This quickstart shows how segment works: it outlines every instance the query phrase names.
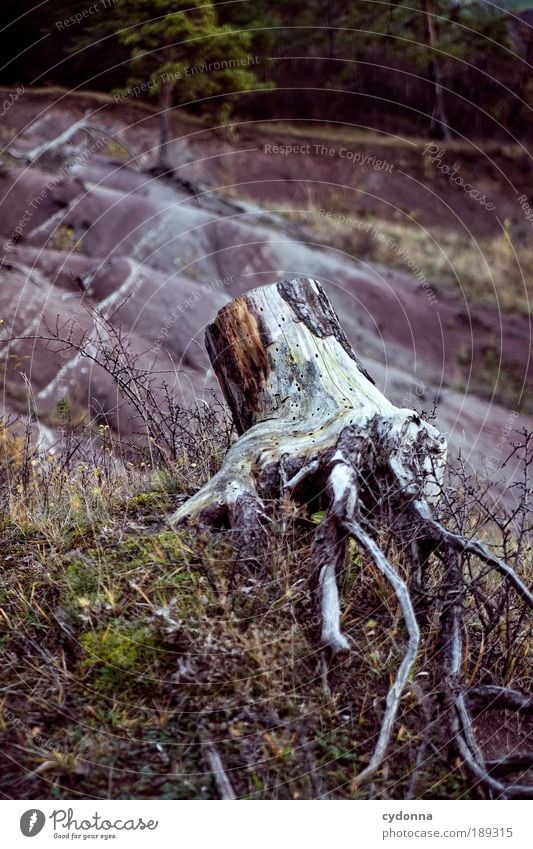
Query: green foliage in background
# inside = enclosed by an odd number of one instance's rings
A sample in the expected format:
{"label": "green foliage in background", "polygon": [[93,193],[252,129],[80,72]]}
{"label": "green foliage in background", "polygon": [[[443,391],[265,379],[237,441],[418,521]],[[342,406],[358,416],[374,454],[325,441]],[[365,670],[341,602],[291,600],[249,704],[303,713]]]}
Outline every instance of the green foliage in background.
{"label": "green foliage in background", "polygon": [[[239,117],[337,120],[394,132],[426,135],[435,125],[436,111],[442,111],[456,134],[484,138],[531,134],[533,94],[528,66],[533,60],[532,3],[526,0],[495,3],[448,0],[399,0],[390,4],[361,0],[311,0],[303,5],[292,0],[242,0],[222,3],[162,0],[100,0],[102,8],[88,15],[86,0],[51,0],[34,8],[33,0],[3,0],[0,51],[5,60],[0,73],[1,84],[41,85],[51,83],[109,92],[130,85],[133,79],[151,82],[145,96],[156,95],[163,108],[171,97],[173,104],[204,101],[191,107],[215,120],[227,118],[237,102]],[[190,74],[190,69],[219,62],[219,69]],[[162,83],[172,79],[177,83],[170,92]],[[436,104],[439,85],[442,89],[442,104]],[[261,91],[275,86],[276,91]]]}

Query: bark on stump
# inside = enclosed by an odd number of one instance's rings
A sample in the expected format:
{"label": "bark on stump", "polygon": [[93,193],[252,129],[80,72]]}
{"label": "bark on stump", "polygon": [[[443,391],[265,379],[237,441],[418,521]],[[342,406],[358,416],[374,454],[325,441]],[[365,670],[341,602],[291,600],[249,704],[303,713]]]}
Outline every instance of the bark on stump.
{"label": "bark on stump", "polygon": [[[229,451],[220,472],[171,516],[175,525],[187,522],[229,526],[240,543],[243,558],[260,560],[269,531],[269,504],[285,497],[305,504],[322,492],[328,507],[315,535],[313,553],[318,575],[318,603],[321,619],[321,641],[329,657],[348,652],[350,645],[340,629],[340,607],[336,573],[344,561],[349,537],[365,550],[394,590],[405,620],[408,637],[406,651],[388,695],[378,741],[369,766],[357,778],[365,782],[377,771],[385,756],[403,689],[418,655],[419,630],[407,584],[387,559],[372,528],[386,494],[388,513],[397,506],[397,517],[407,516],[426,548],[447,547],[456,567],[448,572],[457,576],[461,555],[473,554],[506,577],[529,605],[533,604],[532,596],[512,569],[479,543],[453,534],[434,520],[431,512],[441,491],[447,449],[444,437],[413,410],[396,407],[384,397],[354,353],[319,281],[307,278],[284,280],[249,292],[224,307],[205,333],[208,353],[240,436]],[[508,789],[492,778],[480,760],[458,679],[458,660],[462,655],[461,632],[456,626],[457,604],[443,610],[443,632],[449,633],[449,677],[453,704],[460,709],[452,725],[458,748],[476,780],[482,771],[488,788]],[[409,535],[404,541],[407,547],[415,545]]]}

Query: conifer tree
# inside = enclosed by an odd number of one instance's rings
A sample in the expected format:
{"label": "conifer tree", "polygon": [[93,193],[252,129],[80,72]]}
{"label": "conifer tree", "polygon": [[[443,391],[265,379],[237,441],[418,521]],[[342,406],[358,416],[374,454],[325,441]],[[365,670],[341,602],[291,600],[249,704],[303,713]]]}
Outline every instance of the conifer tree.
{"label": "conifer tree", "polygon": [[119,0],[117,8],[122,24],[117,33],[119,40],[131,52],[131,67],[136,77],[149,82],[150,91],[157,94],[160,110],[160,133],[158,163],[161,168],[168,169],[168,147],[170,131],[170,112],[176,93],[181,103],[218,94],[228,95],[217,111],[219,120],[227,119],[231,111],[231,92],[239,92],[262,87],[252,70],[254,61],[249,52],[250,35],[228,25],[218,25],[214,3],[198,0]]}

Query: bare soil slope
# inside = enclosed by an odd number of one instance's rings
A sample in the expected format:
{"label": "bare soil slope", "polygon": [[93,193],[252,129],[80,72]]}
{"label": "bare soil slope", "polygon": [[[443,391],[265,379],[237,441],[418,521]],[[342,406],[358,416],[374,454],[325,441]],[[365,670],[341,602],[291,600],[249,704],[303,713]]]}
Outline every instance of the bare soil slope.
{"label": "bare soil slope", "polygon": [[[508,282],[495,280],[494,291],[474,301],[467,287],[450,285],[449,274],[427,275],[409,239],[415,234],[417,250],[429,254],[442,232],[478,243],[501,239],[502,221],[518,245],[530,234],[516,201],[516,189],[530,174],[529,160],[519,148],[477,151],[457,145],[446,153],[446,161],[457,161],[498,209],[496,217],[459,189],[423,153],[426,142],[341,134],[330,127],[293,128],[241,126],[231,139],[186,118],[174,121],[171,157],[176,170],[164,176],[154,172],[157,118],[151,109],[133,101],[117,104],[101,95],[28,91],[4,118],[0,181],[0,234],[3,241],[0,296],[4,411],[24,411],[26,402],[21,373],[27,374],[34,391],[36,409],[49,442],[53,440],[56,408],[66,395],[72,405],[101,416],[118,430],[130,427],[115,389],[101,373],[67,351],[53,353],[37,342],[18,338],[39,335],[58,321],[73,320],[77,335],[94,331],[85,306],[95,306],[127,330],[133,347],[153,370],[172,370],[187,404],[215,385],[203,345],[203,329],[221,306],[236,295],[279,278],[303,275],[319,278],[329,293],[352,344],[383,392],[399,405],[428,409],[437,398],[439,423],[456,455],[460,451],[480,472],[503,458],[501,448],[510,442],[510,429],[526,424],[527,372],[530,350],[530,323],[524,309],[500,308],[497,289]],[[374,241],[395,231],[394,258],[404,249],[404,260],[391,267],[371,260],[360,236],[362,229]],[[56,138],[85,115],[111,135],[81,132],[30,162],[37,146]],[[332,218],[348,214],[356,223],[340,241]],[[512,464],[501,473],[508,483],[517,472]],[[479,275],[485,274],[486,257],[480,248]]]}

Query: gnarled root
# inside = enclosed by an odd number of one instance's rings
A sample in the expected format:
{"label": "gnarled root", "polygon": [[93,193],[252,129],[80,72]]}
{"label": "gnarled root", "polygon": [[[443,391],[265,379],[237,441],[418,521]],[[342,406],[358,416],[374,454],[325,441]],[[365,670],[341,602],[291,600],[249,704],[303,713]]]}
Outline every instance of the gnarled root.
{"label": "gnarled root", "polygon": [[532,786],[515,784],[505,785],[495,777],[528,768],[533,762],[533,752],[522,752],[518,758],[514,752],[496,762],[486,760],[477,741],[472,714],[488,710],[508,710],[516,713],[533,714],[533,699],[509,688],[490,685],[481,685],[468,690],[462,676],[464,661],[463,634],[463,606],[466,589],[461,560],[462,552],[474,555],[498,571],[515,589],[529,607],[533,607],[533,601],[530,593],[512,568],[476,540],[470,540],[451,532],[432,519],[427,504],[414,503],[414,511],[422,521],[428,538],[432,539],[436,548],[442,547],[446,567],[442,582],[444,598],[442,617],[441,642],[444,660],[444,685],[442,692],[451,741],[475,782],[485,788],[489,796],[503,798],[530,798],[533,792]]}
{"label": "gnarled root", "polygon": [[[294,497],[321,486],[329,508],[315,531],[312,553],[317,572],[317,606],[321,622],[320,639],[330,661],[348,655],[350,645],[340,626],[341,610],[336,577],[343,569],[350,537],[369,555],[394,592],[404,618],[408,637],[405,653],[388,693],[376,747],[367,767],[353,780],[356,786],[367,782],[377,773],[387,754],[401,698],[418,656],[420,633],[408,585],[388,561],[374,536],[365,528],[359,483],[389,460],[389,497],[403,503],[403,509],[412,511],[418,541],[440,553],[445,563],[440,642],[443,648],[444,672],[442,690],[450,737],[474,780],[484,786],[489,794],[518,799],[530,793],[530,787],[504,785],[500,778],[518,765],[530,762],[531,753],[521,752],[519,762],[511,755],[496,762],[486,761],[476,740],[471,713],[477,705],[531,712],[531,700],[516,691],[487,686],[472,690],[469,695],[460,674],[463,666],[462,615],[465,587],[461,559],[464,554],[473,555],[498,571],[529,605],[532,596],[514,570],[478,542],[453,534],[433,519],[426,492],[433,494],[437,485],[433,463],[441,443],[430,429],[409,411],[403,411],[403,421],[397,415],[391,425],[383,416],[362,417],[356,426],[351,418],[332,446],[329,436],[314,446],[314,458],[292,456],[290,464],[293,474],[287,479],[287,455],[284,450],[276,465],[272,449],[264,448],[277,437],[263,422],[245,433],[231,449],[222,469],[203,489],[177,510],[173,517],[174,524],[192,520],[208,523],[225,521],[240,538],[248,561],[255,555],[260,559],[269,530],[269,516],[265,504],[281,491]],[[403,434],[403,444],[396,443],[399,434]]]}
{"label": "gnarled root", "polygon": [[[517,765],[511,756],[487,762],[477,741],[471,713],[475,706],[463,679],[464,598],[468,589],[463,562],[475,558],[498,572],[525,605],[533,607],[533,596],[511,566],[477,541],[448,530],[431,513],[440,498],[447,448],[442,436],[412,410],[395,408],[379,391],[351,349],[320,284],[310,279],[283,281],[245,295],[223,309],[207,333],[208,350],[241,437],[233,444],[219,473],[171,517],[176,526],[190,521],[230,527],[248,564],[262,559],[270,535],[271,507],[285,497],[304,505],[320,500],[326,514],[315,531],[312,551],[321,642],[330,661],[349,652],[349,641],[340,628],[341,610],[337,580],[345,561],[350,538],[369,556],[394,593],[408,631],[405,652],[389,690],[375,749],[367,767],[353,781],[359,786],[376,774],[385,759],[404,690],[419,653],[420,630],[409,589],[415,582],[398,574],[380,545],[380,530],[394,535],[403,551],[424,551],[424,569],[431,556],[437,556],[445,565],[442,587],[440,645],[445,665],[437,683],[454,747],[475,781],[490,795],[518,798],[530,790],[522,786],[506,785],[499,779]],[[529,703],[522,695],[504,688],[492,693],[495,705],[522,712]],[[487,696],[487,688],[477,690],[477,703]],[[520,764],[529,763],[530,753],[520,752]],[[419,585],[424,570],[415,566]]]}

